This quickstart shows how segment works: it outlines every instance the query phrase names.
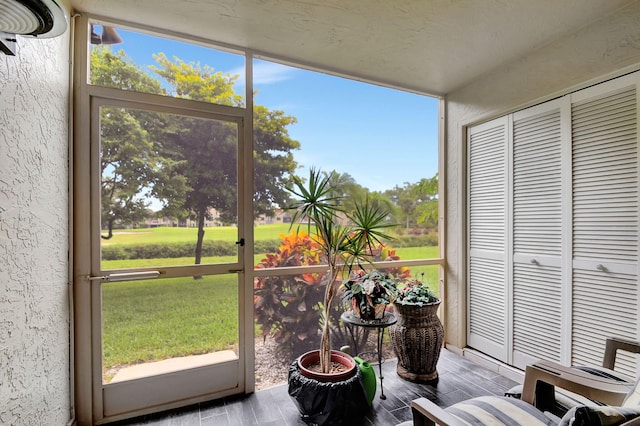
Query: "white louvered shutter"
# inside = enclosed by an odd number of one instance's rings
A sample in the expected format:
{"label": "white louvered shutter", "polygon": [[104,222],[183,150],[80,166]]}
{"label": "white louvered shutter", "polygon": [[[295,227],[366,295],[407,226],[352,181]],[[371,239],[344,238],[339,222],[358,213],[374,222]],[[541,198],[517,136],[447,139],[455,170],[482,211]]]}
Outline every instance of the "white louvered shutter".
{"label": "white louvered shutter", "polygon": [[[603,355],[605,339],[610,336],[638,339],[638,143],[637,123],[638,109],[635,79],[623,78],[572,95],[572,155],[573,221],[572,364],[600,364]],[[635,376],[635,361],[630,355],[617,358],[616,369]]]}
{"label": "white louvered shutter", "polygon": [[555,101],[515,113],[513,117],[513,284],[513,364],[523,369],[528,363],[541,358],[561,362],[562,300],[562,174],[560,101]]}
{"label": "white louvered shutter", "polygon": [[468,345],[503,361],[507,361],[507,287],[505,254],[507,186],[506,175],[506,154],[508,138],[508,119],[504,117],[469,129],[468,136],[468,231],[469,258],[468,275],[469,288],[468,297],[469,322],[468,327]]}

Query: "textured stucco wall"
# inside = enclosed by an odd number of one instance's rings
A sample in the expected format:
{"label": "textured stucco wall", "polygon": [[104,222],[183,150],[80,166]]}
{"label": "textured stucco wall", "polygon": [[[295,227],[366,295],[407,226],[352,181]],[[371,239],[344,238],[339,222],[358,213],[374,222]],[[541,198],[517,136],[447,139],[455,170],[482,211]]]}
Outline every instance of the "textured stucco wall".
{"label": "textured stucco wall", "polygon": [[465,126],[490,119],[552,98],[616,75],[640,68],[640,1],[635,3],[567,37],[550,44],[486,75],[470,85],[447,96],[446,178],[447,192],[446,216],[447,220],[447,293],[446,342],[457,347],[463,347],[466,343],[466,264],[465,181],[466,177],[465,140]]}
{"label": "textured stucco wall", "polygon": [[70,310],[68,298],[69,243],[68,183],[69,179],[68,156],[69,31],[53,39],[38,40],[18,37],[17,57],[0,55],[0,425],[65,425],[70,418],[69,359],[70,355]]}

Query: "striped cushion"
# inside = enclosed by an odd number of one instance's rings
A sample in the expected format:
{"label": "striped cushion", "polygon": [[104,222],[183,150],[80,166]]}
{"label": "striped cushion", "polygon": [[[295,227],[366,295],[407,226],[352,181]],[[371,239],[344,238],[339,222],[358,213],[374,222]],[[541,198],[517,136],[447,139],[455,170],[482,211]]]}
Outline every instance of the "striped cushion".
{"label": "striped cushion", "polygon": [[629,392],[624,401],[622,405],[624,407],[633,407],[640,408],[640,377],[636,382],[634,388]]}
{"label": "striped cushion", "polygon": [[455,404],[445,410],[466,425],[485,425],[506,426],[527,425],[525,426],[554,425],[555,423],[534,407],[518,399],[504,397],[490,396],[486,396],[472,399]]}
{"label": "striped cushion", "polygon": [[625,422],[636,418],[640,416],[640,410],[636,408],[606,406],[590,407],[584,406],[581,406],[573,408],[565,414],[558,426],[611,426],[620,425]]}
{"label": "striped cushion", "polygon": [[[579,394],[573,393],[559,387],[555,387],[555,399],[557,412],[564,414],[570,409],[574,407],[584,405],[590,406],[605,405],[599,402],[591,400]],[[505,396],[521,399],[523,385],[517,385],[505,392]]]}

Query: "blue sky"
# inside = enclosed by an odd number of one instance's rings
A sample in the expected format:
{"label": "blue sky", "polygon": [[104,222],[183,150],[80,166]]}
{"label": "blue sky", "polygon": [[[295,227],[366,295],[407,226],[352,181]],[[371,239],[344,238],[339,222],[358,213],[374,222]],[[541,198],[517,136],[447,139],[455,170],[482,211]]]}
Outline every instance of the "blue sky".
{"label": "blue sky", "polygon": [[[294,152],[294,157],[301,167],[299,174],[305,174],[309,166],[351,174],[359,184],[375,191],[381,191],[408,182],[414,182],[434,176],[437,171],[437,101],[432,98],[286,66],[262,60],[254,60],[254,87],[258,92],[254,101],[271,109],[278,109],[296,117],[298,122],[289,128],[289,136],[301,142],[301,149]],[[135,33],[118,29],[124,43],[113,46],[114,51],[122,49],[139,65],[146,69],[155,62],[150,54],[163,52],[169,58],[176,56],[186,62],[197,62],[211,66],[218,71],[241,75],[235,87],[239,93],[244,93],[244,57],[184,43]]]}

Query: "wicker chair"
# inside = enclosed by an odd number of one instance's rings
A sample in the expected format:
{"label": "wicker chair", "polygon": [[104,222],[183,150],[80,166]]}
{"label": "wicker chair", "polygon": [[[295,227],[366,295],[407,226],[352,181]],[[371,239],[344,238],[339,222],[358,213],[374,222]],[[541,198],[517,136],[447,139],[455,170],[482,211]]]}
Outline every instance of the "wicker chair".
{"label": "wicker chair", "polygon": [[[508,397],[486,396],[464,401],[444,409],[425,398],[420,398],[412,401],[413,426],[431,426],[436,424],[445,426],[472,425],[562,425],[640,425],[640,380],[634,383],[611,376],[618,349],[640,353],[640,343],[616,339],[608,339],[607,346],[602,369],[566,367],[554,362],[541,360],[526,367],[521,399]],[[554,399],[554,386],[584,397],[592,404],[574,406],[561,418],[546,410],[546,406]]]}

